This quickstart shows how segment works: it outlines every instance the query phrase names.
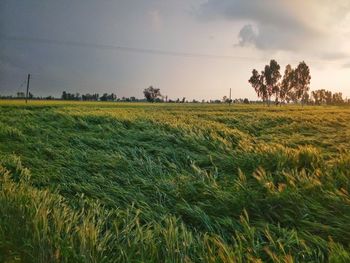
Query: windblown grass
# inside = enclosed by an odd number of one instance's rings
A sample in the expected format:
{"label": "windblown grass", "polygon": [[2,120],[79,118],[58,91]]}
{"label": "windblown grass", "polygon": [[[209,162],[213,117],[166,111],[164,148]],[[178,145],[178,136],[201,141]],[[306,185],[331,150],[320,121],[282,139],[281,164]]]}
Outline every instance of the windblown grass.
{"label": "windblown grass", "polygon": [[0,108],[0,262],[350,262],[350,109],[339,107],[285,107],[194,105],[36,102],[27,106],[20,102],[2,101]]}

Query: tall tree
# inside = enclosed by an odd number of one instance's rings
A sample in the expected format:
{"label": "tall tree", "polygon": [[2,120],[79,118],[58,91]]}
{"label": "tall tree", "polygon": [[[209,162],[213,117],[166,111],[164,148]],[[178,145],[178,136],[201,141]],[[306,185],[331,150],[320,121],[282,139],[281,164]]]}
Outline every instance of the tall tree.
{"label": "tall tree", "polygon": [[314,91],[311,92],[313,93],[311,93],[314,100],[314,103],[317,105],[321,104],[321,99],[320,94],[318,90]]}
{"label": "tall tree", "polygon": [[332,103],[332,92],[327,90],[328,91],[324,91],[324,95],[326,104],[328,104],[328,105]]}
{"label": "tall tree", "polygon": [[279,96],[280,87],[279,86],[279,81],[281,77],[280,70],[280,66],[277,62],[276,60],[271,60],[269,65],[265,65],[264,75],[264,79],[266,84],[269,101],[270,102],[272,95],[273,97],[274,94],[276,103],[278,102]]}
{"label": "tall tree", "polygon": [[304,104],[303,97],[305,97],[305,93],[307,93],[309,91],[310,87],[309,88],[311,78],[310,71],[310,70],[306,63],[303,61],[304,62],[300,62],[298,66],[295,70],[295,82],[296,80],[295,93],[296,97],[299,101],[300,99],[303,105]]}
{"label": "tall tree", "polygon": [[341,92],[337,92],[333,94],[332,100],[334,104],[343,104],[344,102],[342,95],[342,93]]}
{"label": "tall tree", "polygon": [[285,69],[284,74],[280,87],[280,91],[279,95],[281,102],[289,101],[291,98],[291,96],[290,96],[293,89],[294,81],[294,69],[290,66],[292,65],[288,64]]}

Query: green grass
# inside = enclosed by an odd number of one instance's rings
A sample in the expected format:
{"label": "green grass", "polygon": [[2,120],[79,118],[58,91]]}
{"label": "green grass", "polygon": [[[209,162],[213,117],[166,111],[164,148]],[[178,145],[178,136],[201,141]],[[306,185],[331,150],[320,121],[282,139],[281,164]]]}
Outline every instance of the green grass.
{"label": "green grass", "polygon": [[0,262],[350,262],[350,107],[304,107],[292,106],[276,107],[232,105],[166,104],[31,102],[27,105],[19,101],[0,101]]}

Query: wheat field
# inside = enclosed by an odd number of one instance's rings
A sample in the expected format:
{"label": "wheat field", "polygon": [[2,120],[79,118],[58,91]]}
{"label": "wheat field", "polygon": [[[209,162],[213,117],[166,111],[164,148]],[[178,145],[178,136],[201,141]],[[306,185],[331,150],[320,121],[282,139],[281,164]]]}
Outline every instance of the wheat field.
{"label": "wheat field", "polygon": [[2,100],[0,107],[0,262],[289,262],[350,262],[350,107],[296,106],[233,105],[149,103],[102,103],[47,101],[31,101],[27,105],[20,101]]}

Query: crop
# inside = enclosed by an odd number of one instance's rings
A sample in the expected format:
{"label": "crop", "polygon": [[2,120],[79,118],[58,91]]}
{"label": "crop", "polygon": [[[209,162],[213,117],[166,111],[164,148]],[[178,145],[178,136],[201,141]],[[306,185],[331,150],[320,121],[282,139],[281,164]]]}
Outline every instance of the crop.
{"label": "crop", "polygon": [[0,262],[350,262],[350,107],[296,106],[268,107],[257,105],[231,105],[111,103],[51,102],[31,102],[28,106],[18,101],[0,101]]}

